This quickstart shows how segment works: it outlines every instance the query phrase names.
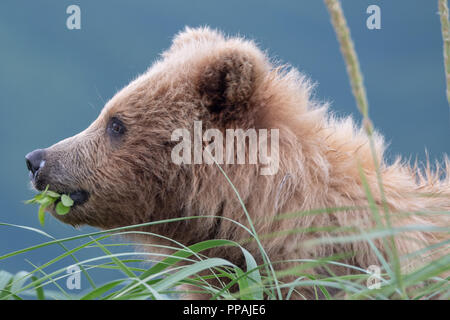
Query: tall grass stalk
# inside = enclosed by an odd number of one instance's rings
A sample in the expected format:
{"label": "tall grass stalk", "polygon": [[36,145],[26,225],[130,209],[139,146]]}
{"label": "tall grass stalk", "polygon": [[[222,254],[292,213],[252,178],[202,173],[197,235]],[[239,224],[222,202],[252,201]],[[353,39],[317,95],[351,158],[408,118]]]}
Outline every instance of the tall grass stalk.
{"label": "tall grass stalk", "polygon": [[449,12],[447,0],[438,0],[438,7],[440,16],[442,36],[443,40],[443,48],[444,66],[446,79],[447,97],[448,102],[450,107],[450,64],[449,60],[450,50],[450,33],[449,16]]}
{"label": "tall grass stalk", "polygon": [[[360,67],[359,61],[349,29],[339,0],[324,0],[330,15],[333,27],[335,31],[346,66],[352,89],[358,108],[363,118],[363,126],[368,136],[373,160],[376,170],[377,183],[381,193],[385,221],[388,227],[391,227],[390,215],[384,190],[377,153],[375,147],[372,122],[369,117],[369,108],[367,96]],[[401,281],[401,269],[394,237],[389,237],[389,245],[383,237],[385,248],[390,258],[394,265],[395,274],[399,287],[403,288]],[[361,178],[365,187],[369,202],[371,202],[370,189],[368,184],[364,176],[364,172],[360,170]],[[372,212],[375,218],[378,216],[378,209],[372,198],[373,205],[371,205]],[[376,219],[377,223],[381,223],[380,219]]]}
{"label": "tall grass stalk", "polygon": [[324,0],[330,15],[332,24],[336,33],[340,46],[341,52],[345,61],[348,75],[350,79],[352,91],[357,103],[359,110],[365,119],[368,119],[369,113],[369,109],[366,91],[364,86],[362,72],[361,74],[360,66],[356,51],[350,33],[340,2],[337,0]]}

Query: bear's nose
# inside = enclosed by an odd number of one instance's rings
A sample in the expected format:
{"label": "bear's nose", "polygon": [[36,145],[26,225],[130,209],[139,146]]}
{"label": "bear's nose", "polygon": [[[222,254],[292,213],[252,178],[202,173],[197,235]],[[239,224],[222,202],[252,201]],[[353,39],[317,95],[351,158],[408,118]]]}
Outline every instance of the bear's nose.
{"label": "bear's nose", "polygon": [[35,176],[38,171],[44,166],[45,162],[44,156],[45,152],[41,149],[37,149],[29,153],[25,156],[26,162],[27,167],[30,172]]}

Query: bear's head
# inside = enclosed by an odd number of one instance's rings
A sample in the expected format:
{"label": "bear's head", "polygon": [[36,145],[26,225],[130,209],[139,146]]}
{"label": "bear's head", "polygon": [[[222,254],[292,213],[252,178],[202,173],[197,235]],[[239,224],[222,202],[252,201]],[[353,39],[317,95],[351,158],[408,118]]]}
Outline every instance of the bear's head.
{"label": "bear's head", "polygon": [[184,127],[192,132],[194,121],[202,121],[204,128],[243,128],[269,128],[273,119],[282,119],[283,111],[276,106],[291,105],[287,99],[307,100],[297,88],[292,88],[292,94],[280,95],[274,86],[283,84],[273,81],[277,73],[266,56],[253,42],[240,38],[228,38],[216,31],[206,28],[192,29],[188,28],[175,37],[171,46],[148,70],[116,94],[105,106],[96,120],[85,130],[50,147],[33,151],[25,157],[33,186],[38,190],[43,190],[48,185],[50,189],[60,193],[69,193],[76,203],[67,215],[58,215],[51,209],[53,215],[64,222],[74,225],[86,224],[103,228],[109,228],[146,222],[159,218],[166,218],[188,206],[186,202],[196,181],[192,169],[188,166],[174,164],[171,160],[171,152],[175,144],[170,138],[174,130]]}

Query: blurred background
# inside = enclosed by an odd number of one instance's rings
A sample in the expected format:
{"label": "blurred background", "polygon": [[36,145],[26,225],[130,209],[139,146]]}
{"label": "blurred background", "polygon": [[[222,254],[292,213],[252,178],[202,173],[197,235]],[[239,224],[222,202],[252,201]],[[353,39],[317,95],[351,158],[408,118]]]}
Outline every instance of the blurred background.
{"label": "blurred background", "polygon": [[[23,201],[35,195],[29,185],[24,155],[37,148],[46,147],[87,127],[97,116],[105,102],[131,80],[147,69],[163,50],[169,47],[173,36],[185,27],[206,25],[223,30],[226,34],[239,34],[253,39],[272,56],[297,68],[317,83],[315,99],[332,102],[331,110],[340,116],[352,115],[360,121],[339,48],[323,1],[264,1],[260,0],[228,1],[195,0],[185,1],[105,1],[42,1],[4,0],[0,2],[0,136],[1,147],[0,168],[0,222],[40,228],[58,239],[96,230],[86,227],[76,230],[48,216],[45,227],[39,226],[36,206],[24,205]],[[425,149],[432,159],[442,160],[443,153],[450,153],[450,126],[449,107],[446,100],[440,24],[436,1],[415,1],[413,6],[409,0],[388,1],[342,0],[343,6],[359,56],[369,100],[371,118],[390,144],[387,157],[392,160],[397,155],[425,160]],[[0,261],[0,270],[14,272],[33,269],[27,261],[40,265],[64,252],[59,246],[52,246]],[[34,232],[0,225],[0,255],[45,241],[45,237]],[[66,8],[73,3],[81,8],[81,30],[68,30]],[[381,30],[367,30],[367,6],[377,4],[381,9]],[[84,251],[77,257],[83,259],[101,252],[93,249]],[[108,272],[97,275],[96,279],[107,279]]]}

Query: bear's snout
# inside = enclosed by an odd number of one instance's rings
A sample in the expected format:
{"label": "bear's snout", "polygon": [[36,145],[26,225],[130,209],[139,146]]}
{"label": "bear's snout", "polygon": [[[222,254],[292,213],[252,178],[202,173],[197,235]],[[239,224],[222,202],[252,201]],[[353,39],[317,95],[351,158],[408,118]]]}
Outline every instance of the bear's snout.
{"label": "bear's snout", "polygon": [[55,153],[47,149],[37,149],[25,155],[26,165],[29,171],[30,180],[35,188],[40,191],[44,190],[48,186],[54,192],[69,194],[75,205],[80,205],[86,203],[90,195],[87,191],[78,188],[68,178],[68,175],[63,173],[60,169],[60,164],[55,159]]}
{"label": "bear's snout", "polygon": [[40,170],[44,167],[45,163],[45,151],[42,149],[38,149],[29,153],[25,156],[27,168],[28,168],[30,176],[30,179],[34,181],[36,178]]}

